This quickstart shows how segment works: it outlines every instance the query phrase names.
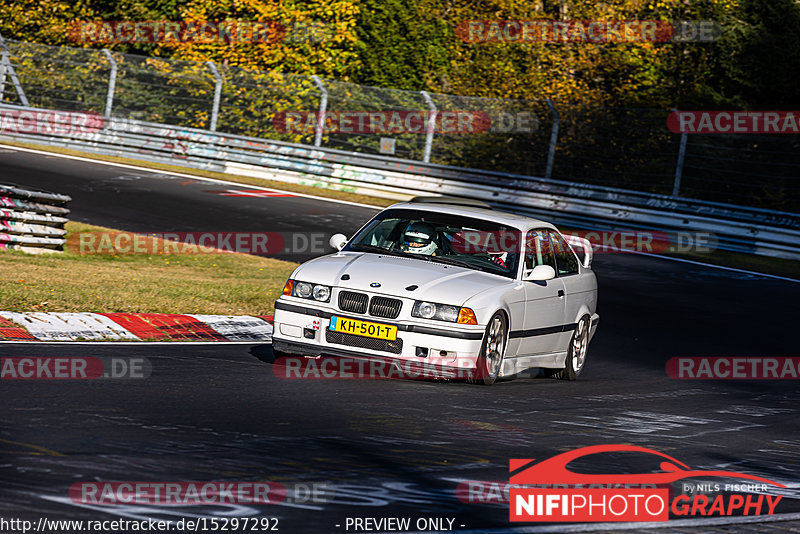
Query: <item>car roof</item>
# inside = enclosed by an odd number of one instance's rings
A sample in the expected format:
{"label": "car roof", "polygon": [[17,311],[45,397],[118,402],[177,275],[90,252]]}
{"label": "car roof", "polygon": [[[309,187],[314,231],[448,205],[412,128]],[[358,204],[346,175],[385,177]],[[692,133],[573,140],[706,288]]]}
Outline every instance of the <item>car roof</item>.
{"label": "car roof", "polygon": [[439,213],[454,215],[461,215],[488,220],[521,229],[525,229],[531,227],[545,227],[555,229],[557,228],[551,223],[521,215],[474,206],[470,206],[430,202],[402,202],[390,206],[385,209],[411,209],[421,211],[429,211]]}

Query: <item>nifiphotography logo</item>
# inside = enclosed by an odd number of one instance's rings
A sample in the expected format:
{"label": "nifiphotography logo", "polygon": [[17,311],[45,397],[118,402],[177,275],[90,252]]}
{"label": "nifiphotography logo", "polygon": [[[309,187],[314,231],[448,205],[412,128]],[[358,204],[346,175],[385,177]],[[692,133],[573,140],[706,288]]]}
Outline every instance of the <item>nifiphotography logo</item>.
{"label": "nifiphotography logo", "polygon": [[[585,447],[564,453],[540,462],[530,459],[511,459],[509,467],[510,472],[509,517],[511,522],[646,522],[669,521],[670,514],[681,517],[692,516],[772,515],[783,496],[766,494],[768,485],[783,488],[782,484],[760,477],[739,472],[712,470],[696,470],[668,455],[648,448],[621,444],[611,444]],[[572,461],[594,454],[632,452],[651,454],[659,457],[661,472],[636,474],[580,474],[566,468]],[[677,481],[699,477],[704,483],[683,486],[691,490],[692,495],[681,493],[673,496],[668,485]],[[754,481],[747,483],[706,483],[708,477]],[[713,496],[693,490],[703,488],[719,493]]]}

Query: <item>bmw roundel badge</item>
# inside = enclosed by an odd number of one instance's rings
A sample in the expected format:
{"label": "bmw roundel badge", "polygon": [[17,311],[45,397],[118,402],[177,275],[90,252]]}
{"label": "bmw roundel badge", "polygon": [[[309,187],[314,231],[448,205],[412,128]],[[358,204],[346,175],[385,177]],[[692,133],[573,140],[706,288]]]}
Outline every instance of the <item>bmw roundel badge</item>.
{"label": "bmw roundel badge", "polygon": [[377,288],[377,287],[381,287],[381,284],[376,282],[374,282],[370,284],[370,287]]}

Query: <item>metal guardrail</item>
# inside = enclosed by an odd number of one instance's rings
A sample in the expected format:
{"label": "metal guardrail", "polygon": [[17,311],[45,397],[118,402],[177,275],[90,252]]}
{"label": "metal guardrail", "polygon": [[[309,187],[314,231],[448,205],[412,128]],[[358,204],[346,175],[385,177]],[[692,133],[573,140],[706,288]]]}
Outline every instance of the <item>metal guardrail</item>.
{"label": "metal guardrail", "polygon": [[[375,155],[370,155],[132,120],[111,118],[92,130],[57,132],[41,128],[0,132],[0,138],[66,147],[91,152],[325,188],[401,200],[423,193],[454,195],[481,199],[506,210],[529,214],[579,228],[604,229],[661,229],[715,233],[720,249],[756,254],[800,259],[800,214],[782,212],[533,177],[423,163]],[[2,105],[0,111],[12,109],[18,118],[23,110],[51,117],[57,111]]]}
{"label": "metal guardrail", "polygon": [[25,190],[14,185],[0,185],[0,250],[20,250],[33,253],[50,252],[63,250],[66,232],[64,228],[69,210],[65,205],[71,200],[70,196],[38,191]]}

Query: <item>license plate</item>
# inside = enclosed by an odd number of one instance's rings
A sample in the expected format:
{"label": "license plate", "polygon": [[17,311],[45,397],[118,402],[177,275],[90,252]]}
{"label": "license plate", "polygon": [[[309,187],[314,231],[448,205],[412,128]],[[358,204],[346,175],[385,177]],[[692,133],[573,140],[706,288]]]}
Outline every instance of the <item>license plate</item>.
{"label": "license plate", "polygon": [[397,327],[395,326],[333,316],[331,318],[329,329],[333,331],[374,338],[394,341],[397,336]]}

